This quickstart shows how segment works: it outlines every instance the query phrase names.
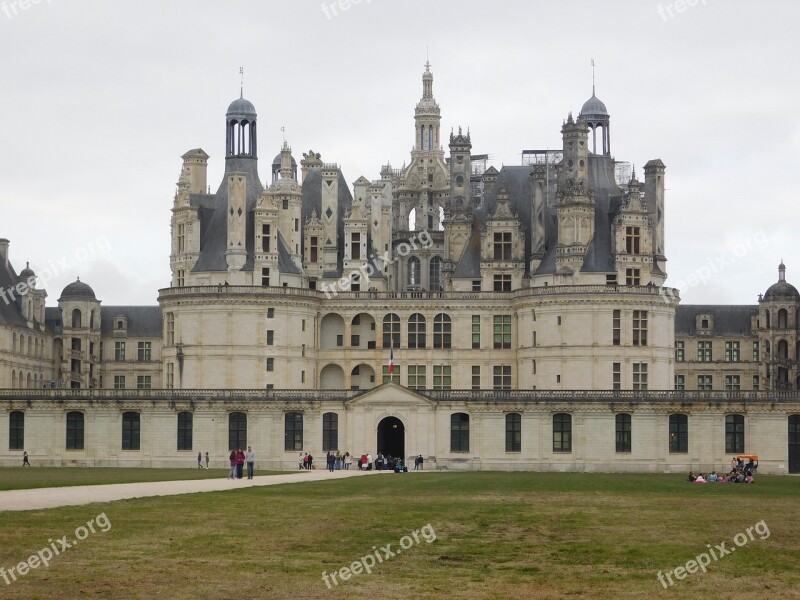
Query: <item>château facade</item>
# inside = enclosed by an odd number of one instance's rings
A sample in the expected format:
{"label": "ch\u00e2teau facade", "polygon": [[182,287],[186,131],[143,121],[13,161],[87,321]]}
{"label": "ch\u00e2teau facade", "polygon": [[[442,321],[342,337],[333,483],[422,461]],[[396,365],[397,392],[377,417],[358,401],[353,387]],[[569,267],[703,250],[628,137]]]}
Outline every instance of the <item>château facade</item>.
{"label": "ch\u00e2teau facade", "polygon": [[526,151],[524,165],[487,168],[472,150],[472,135],[458,126],[444,139],[430,65],[426,65],[415,113],[411,156],[400,169],[385,164],[374,181],[362,175],[350,185],[341,168],[310,149],[298,163],[284,140],[264,183],[258,170],[258,114],[243,94],[227,107],[224,178],[213,193],[207,179],[209,155],[199,147],[185,153],[172,205],[170,285],[159,291],[159,306],[104,306],[86,282],[68,284],[50,309],[30,267],[17,274],[9,262],[9,241],[0,239],[0,286],[17,292],[0,305],[0,388],[14,391],[0,392],[0,461],[10,461],[23,450],[57,464],[184,464],[188,452],[209,451],[221,462],[229,447],[252,443],[274,468],[291,468],[299,450],[423,454],[441,468],[541,468],[598,470],[658,470],[715,465],[730,452],[764,453],[766,471],[800,470],[797,396],[785,390],[798,390],[800,294],[781,276],[755,307],[679,306],[678,291],[666,286],[664,163],[656,158],[644,163],[644,181],[611,154],[610,114],[594,92],[575,119],[570,113],[561,125],[561,149]]}

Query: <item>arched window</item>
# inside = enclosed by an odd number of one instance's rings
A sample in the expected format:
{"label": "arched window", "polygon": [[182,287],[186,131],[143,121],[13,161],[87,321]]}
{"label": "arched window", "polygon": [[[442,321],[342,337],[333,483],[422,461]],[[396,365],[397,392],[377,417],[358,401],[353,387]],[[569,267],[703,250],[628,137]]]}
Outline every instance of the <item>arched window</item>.
{"label": "arched window", "polygon": [[383,317],[383,337],[382,344],[384,348],[389,348],[393,346],[399,349],[400,345],[400,339],[401,321],[399,316],[393,313],[389,313]]}
{"label": "arched window", "polygon": [[413,313],[409,319],[408,324],[408,349],[424,349],[426,346],[426,320],[424,316],[419,313]]}
{"label": "arched window", "polygon": [[326,452],[338,450],[338,413],[328,412],[323,414],[323,427],[322,450]]}
{"label": "arched window", "polygon": [[26,384],[26,388],[28,389],[32,389],[33,385],[32,375],[29,371],[27,374]]}
{"label": "arched window", "polygon": [[122,416],[122,450],[140,450],[140,414],[137,412],[125,412]]}
{"label": "arched window", "polygon": [[787,310],[782,308],[778,312],[778,329],[788,329],[788,314]]}
{"label": "arched window", "polygon": [[9,450],[24,450],[24,422],[25,414],[21,411],[12,411],[9,416]]}
{"label": "arched window", "polygon": [[521,452],[521,415],[518,413],[510,413],[505,415],[506,425],[506,452]]}
{"label": "arched window", "polygon": [[66,450],[84,450],[84,413],[76,411],[67,412],[66,419]]}
{"label": "arched window", "polygon": [[421,285],[420,274],[420,262],[419,258],[413,256],[408,259],[407,266],[407,282],[409,286],[417,286]]}
{"label": "arched window", "polygon": [[451,452],[469,452],[469,415],[464,413],[455,413],[451,415]]}
{"label": "arched window", "polygon": [[95,313],[93,309],[90,313],[89,326],[90,329],[94,329],[94,319]]}
{"label": "arched window", "polygon": [[669,417],[669,453],[688,453],[688,416],[684,414],[671,414]]}
{"label": "arched window", "polygon": [[28,354],[30,355],[34,355],[34,349],[33,338],[30,336],[28,336]]}
{"label": "arched window", "polygon": [[298,412],[290,412],[285,415],[285,451],[301,451],[303,448],[303,414]]}
{"label": "arched window", "polygon": [[72,311],[72,322],[71,326],[74,328],[80,328],[81,326],[82,317],[80,309],[76,308]]}
{"label": "arched window", "polygon": [[630,414],[622,413],[615,416],[616,450],[619,453],[628,453],[632,451],[631,434],[631,423],[632,419]]}
{"label": "arched window", "polygon": [[17,350],[17,334],[18,333],[14,332],[12,338],[12,352],[16,352]]}
{"label": "arched window", "polygon": [[11,374],[11,389],[16,389],[17,387],[17,380],[16,371],[12,369]]}
{"label": "arched window", "polygon": [[442,265],[442,258],[435,256],[430,260],[429,267],[429,291],[441,291],[442,289],[441,273]]}
{"label": "arched window", "polygon": [[725,422],[726,442],[726,453],[733,454],[745,453],[745,425],[744,416],[739,414],[726,415]]}
{"label": "arched window", "polygon": [[247,417],[246,413],[240,412],[232,412],[229,416],[229,450],[243,449],[247,447]]}
{"label": "arched window", "polygon": [[788,342],[784,339],[778,340],[777,349],[777,355],[779,358],[788,359]]}
{"label": "arched window", "polygon": [[764,312],[766,312],[766,327],[768,330],[771,326],[771,323],[770,312],[768,309]]}
{"label": "arched window", "polygon": [[19,338],[19,353],[22,355],[26,354],[25,353],[25,339],[24,335],[20,335]]}
{"label": "arched window", "polygon": [[558,413],[553,415],[553,452],[568,453],[572,450],[571,444],[572,436],[572,419],[570,414],[564,413]]}
{"label": "arched window", "polygon": [[442,313],[435,315],[434,322],[434,339],[433,341],[435,349],[450,349],[452,333],[451,328],[451,319],[447,314]]}
{"label": "arched window", "polygon": [[177,450],[192,450],[193,439],[193,413],[185,411],[178,413],[177,426]]}

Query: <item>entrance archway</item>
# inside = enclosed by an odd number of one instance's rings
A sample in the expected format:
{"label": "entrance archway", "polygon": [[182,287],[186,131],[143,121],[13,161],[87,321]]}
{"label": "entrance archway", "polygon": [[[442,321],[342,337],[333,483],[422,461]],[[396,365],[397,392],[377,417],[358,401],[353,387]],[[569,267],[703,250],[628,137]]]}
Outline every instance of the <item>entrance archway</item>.
{"label": "entrance archway", "polygon": [[380,421],[378,427],[377,446],[379,454],[402,458],[405,462],[405,429],[401,420],[395,417],[386,417]]}

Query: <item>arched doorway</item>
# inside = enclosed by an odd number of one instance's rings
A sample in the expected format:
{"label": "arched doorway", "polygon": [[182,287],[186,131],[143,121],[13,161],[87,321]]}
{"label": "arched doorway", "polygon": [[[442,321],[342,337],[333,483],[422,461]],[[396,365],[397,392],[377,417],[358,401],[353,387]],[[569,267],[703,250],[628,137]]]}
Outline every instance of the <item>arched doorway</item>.
{"label": "arched doorway", "polygon": [[788,425],[788,443],[789,473],[800,473],[800,415],[797,414],[789,416]]}
{"label": "arched doorway", "polygon": [[405,461],[405,429],[401,420],[395,417],[387,417],[382,419],[378,426],[377,447],[379,453],[385,456],[399,457]]}

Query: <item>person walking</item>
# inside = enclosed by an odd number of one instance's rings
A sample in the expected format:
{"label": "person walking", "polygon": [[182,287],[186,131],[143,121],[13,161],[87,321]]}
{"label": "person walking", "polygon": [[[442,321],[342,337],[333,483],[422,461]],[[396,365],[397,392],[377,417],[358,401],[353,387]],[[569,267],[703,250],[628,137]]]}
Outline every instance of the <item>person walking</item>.
{"label": "person walking", "polygon": [[229,457],[230,465],[230,471],[227,479],[235,479],[236,475],[237,465],[236,450],[232,450]]}
{"label": "person walking", "polygon": [[251,446],[249,446],[245,455],[245,459],[247,464],[248,479],[253,479],[254,470],[254,466],[256,459],[256,455]]}
{"label": "person walking", "polygon": [[236,475],[238,479],[243,479],[243,473],[245,458],[245,454],[242,448],[239,448],[236,453],[236,462],[237,470]]}
{"label": "person walking", "polygon": [[298,460],[299,464],[299,469],[302,470],[305,468],[305,461],[303,452],[301,451],[299,454]]}
{"label": "person walking", "polygon": [[209,454],[207,451],[205,454],[205,461],[206,469],[210,468],[209,467]]}
{"label": "person walking", "polygon": [[314,468],[313,465],[313,457],[309,452],[308,457],[308,469],[311,470]]}
{"label": "person walking", "polygon": [[29,461],[29,457],[27,451],[24,451],[23,456],[23,462],[22,466],[24,467],[26,466],[31,467],[31,465]]}
{"label": "person walking", "polygon": [[345,452],[344,461],[344,466],[345,470],[349,470],[352,463],[352,457],[349,452]]}
{"label": "person walking", "polygon": [[367,456],[367,470],[370,471],[372,470],[372,466],[373,460],[371,453],[368,453]]}
{"label": "person walking", "polygon": [[202,469],[202,453],[200,452],[199,451],[197,459],[197,463],[198,469]]}

